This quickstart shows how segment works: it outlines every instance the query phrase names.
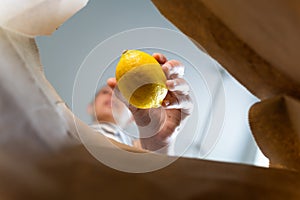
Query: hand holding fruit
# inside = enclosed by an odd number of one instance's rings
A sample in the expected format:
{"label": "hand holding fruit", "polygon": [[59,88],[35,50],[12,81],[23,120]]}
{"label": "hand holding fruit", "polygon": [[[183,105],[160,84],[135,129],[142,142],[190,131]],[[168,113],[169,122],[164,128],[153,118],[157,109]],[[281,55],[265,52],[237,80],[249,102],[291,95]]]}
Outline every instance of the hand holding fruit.
{"label": "hand holding fruit", "polygon": [[[129,98],[127,101],[127,105],[131,111],[138,127],[139,127],[140,141],[143,148],[153,151],[159,150],[163,147],[165,147],[169,144],[171,136],[176,133],[176,132],[186,118],[192,113],[193,105],[189,93],[189,87],[187,83],[183,78],[184,72],[184,66],[179,61],[173,60],[168,61],[164,55],[158,53],[154,53],[152,58],[154,59],[163,66],[159,66],[166,78],[160,76],[157,78],[162,78],[165,83],[161,84],[157,79],[148,86],[143,88],[142,90],[136,90],[143,95],[130,95],[137,98],[145,97],[148,93],[148,96],[136,106],[131,105],[134,100]],[[114,77],[107,80],[107,84],[113,88],[117,85],[117,81]],[[149,58],[142,57],[142,59],[138,62],[142,62],[146,60],[146,65],[149,61],[154,65],[154,61]],[[154,93],[155,94],[160,93],[153,99],[148,97]],[[122,101],[126,103],[124,96],[119,95]],[[139,60],[138,55],[137,55],[131,59]],[[145,105],[149,109],[144,109]],[[150,72],[150,76],[154,74]],[[115,76],[118,76],[117,72]],[[119,84],[123,82],[118,82]]]}

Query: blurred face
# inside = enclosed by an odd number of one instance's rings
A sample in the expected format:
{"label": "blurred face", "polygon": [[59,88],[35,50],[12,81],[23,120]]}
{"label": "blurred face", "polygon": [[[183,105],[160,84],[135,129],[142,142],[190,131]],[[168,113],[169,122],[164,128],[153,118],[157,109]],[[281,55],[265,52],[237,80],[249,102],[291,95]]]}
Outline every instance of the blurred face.
{"label": "blurred face", "polygon": [[109,86],[105,86],[101,88],[96,97],[94,107],[96,115],[97,120],[99,121],[103,121],[115,123],[112,112],[112,90]]}
{"label": "blurred face", "polygon": [[[100,122],[110,122],[116,124],[123,125],[127,123],[131,119],[131,115],[127,114],[125,105],[119,100],[116,98],[112,98],[113,96],[113,90],[108,86],[103,86],[99,91],[95,99],[94,104],[91,109],[90,114],[96,114],[96,120]],[[116,121],[114,117],[117,117],[117,118]],[[113,114],[114,111],[115,115],[115,116]]]}

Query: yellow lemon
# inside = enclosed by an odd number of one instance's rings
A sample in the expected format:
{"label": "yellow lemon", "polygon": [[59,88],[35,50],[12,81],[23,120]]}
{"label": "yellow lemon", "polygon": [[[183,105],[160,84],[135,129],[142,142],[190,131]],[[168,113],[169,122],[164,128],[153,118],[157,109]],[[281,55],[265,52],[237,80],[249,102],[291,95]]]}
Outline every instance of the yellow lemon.
{"label": "yellow lemon", "polygon": [[116,67],[116,77],[119,89],[122,94],[130,104],[138,108],[147,109],[152,108],[156,108],[160,106],[168,91],[165,84],[166,78],[162,69],[160,65],[154,57],[144,52],[137,50],[127,50],[123,52],[123,53]]}

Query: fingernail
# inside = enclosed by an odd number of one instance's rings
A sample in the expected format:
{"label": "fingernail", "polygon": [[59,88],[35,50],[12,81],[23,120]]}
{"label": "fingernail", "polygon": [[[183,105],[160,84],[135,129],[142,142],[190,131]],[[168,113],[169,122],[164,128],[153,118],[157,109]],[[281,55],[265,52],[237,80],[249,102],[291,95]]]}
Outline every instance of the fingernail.
{"label": "fingernail", "polygon": [[165,67],[170,71],[172,66],[168,63],[166,63],[162,66]]}
{"label": "fingernail", "polygon": [[164,63],[167,61],[165,56],[164,56],[161,54],[159,54],[160,60],[163,64]]}
{"label": "fingernail", "polygon": [[161,54],[160,54],[158,54],[160,62],[161,60],[162,62],[163,58]]}
{"label": "fingernail", "polygon": [[175,80],[173,80],[173,85],[174,87],[177,86],[177,81]]}
{"label": "fingernail", "polygon": [[166,87],[167,85],[168,89],[173,89],[177,84],[175,80],[167,80],[166,83]]}

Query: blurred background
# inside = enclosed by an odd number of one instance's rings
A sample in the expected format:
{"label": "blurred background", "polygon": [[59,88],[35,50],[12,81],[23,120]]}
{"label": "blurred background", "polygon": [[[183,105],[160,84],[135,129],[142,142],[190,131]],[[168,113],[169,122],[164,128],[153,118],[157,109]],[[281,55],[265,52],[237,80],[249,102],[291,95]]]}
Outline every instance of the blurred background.
{"label": "blurred background", "polygon": [[[173,33],[174,37],[170,37],[159,34],[155,37],[151,37],[144,34],[145,30],[153,31],[161,29],[163,33],[179,31],[161,15],[150,0],[128,0],[124,1],[114,0],[90,0],[88,5],[65,23],[51,36],[38,37],[37,42],[41,55],[41,59],[44,69],[47,78],[76,115],[87,124],[91,124],[91,119],[86,110],[88,104],[93,100],[96,90],[105,83],[106,78],[114,75],[114,68],[118,58],[114,56],[117,51],[121,54],[120,49],[124,47],[141,49],[150,53],[159,51],[165,54],[170,59],[177,59],[183,62],[187,68],[185,77],[191,86],[194,102],[197,106],[189,122],[196,125],[192,135],[194,139],[187,149],[184,149],[184,156],[204,159],[268,166],[268,161],[261,153],[256,145],[249,128],[248,119],[248,111],[251,105],[259,100],[249,92],[241,85],[220,66],[194,45],[189,38]],[[218,105],[224,105],[224,118],[220,120],[221,128],[211,150],[206,152],[210,154],[200,154],[203,149],[203,133],[211,128],[210,113]],[[179,146],[192,136],[189,134],[182,134],[176,142]],[[153,48],[158,46],[139,46],[141,41],[146,41],[145,45],[161,43],[160,48]],[[207,84],[211,79],[215,83],[213,91],[207,89]],[[132,36],[122,38],[124,31]],[[187,128],[184,133],[193,132]],[[184,52],[183,55],[177,52]]]}

